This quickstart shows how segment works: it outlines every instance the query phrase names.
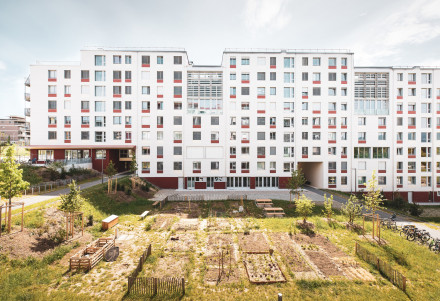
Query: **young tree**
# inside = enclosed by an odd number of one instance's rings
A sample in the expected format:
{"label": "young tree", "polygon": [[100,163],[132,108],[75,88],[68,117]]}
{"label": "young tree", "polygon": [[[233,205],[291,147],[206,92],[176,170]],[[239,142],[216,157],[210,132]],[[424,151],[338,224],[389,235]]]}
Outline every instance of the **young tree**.
{"label": "young tree", "polygon": [[373,171],[372,176],[368,183],[367,192],[364,196],[364,203],[366,208],[373,214],[379,209],[380,209],[383,202],[381,192],[378,188],[378,184],[377,179],[375,172],[376,171]]}
{"label": "young tree", "polygon": [[296,202],[296,212],[303,218],[303,222],[305,225],[306,221],[306,218],[311,214],[315,204],[303,194]]}
{"label": "young tree", "polygon": [[131,160],[130,165],[130,172],[134,174],[137,172],[138,166],[136,161],[136,157],[135,150],[133,150],[132,162]]}
{"label": "young tree", "polygon": [[333,202],[333,195],[331,195],[328,199],[325,193],[324,195],[324,207],[323,214],[330,220],[332,217],[333,212],[332,208]]}
{"label": "young tree", "polygon": [[112,181],[114,176],[116,175],[117,171],[112,161],[111,159],[105,170],[105,173],[108,177],[109,178],[108,183],[108,193],[109,195],[112,190]]}
{"label": "young tree", "polygon": [[306,182],[306,180],[303,173],[302,172],[301,167],[297,169],[292,171],[291,178],[289,178],[288,183],[288,187],[290,191],[291,194],[296,194],[297,196],[297,201],[299,200],[300,194],[300,188],[302,188]]}
{"label": "young tree", "polygon": [[343,214],[347,216],[349,220],[349,224],[353,224],[353,222],[356,217],[361,215],[362,211],[362,206],[354,195],[351,195],[349,199],[346,204],[342,205],[342,206],[341,210]]}
{"label": "young tree", "polygon": [[[0,196],[4,198],[9,200],[9,205],[13,204],[12,203],[12,198],[21,196],[22,191],[29,187],[29,182],[23,181],[22,176],[23,170],[19,168],[19,164],[15,160],[14,152],[14,148],[10,146],[6,151],[6,157],[0,164]],[[8,213],[8,233],[11,229],[11,219],[12,211],[10,206],[7,215]]]}
{"label": "young tree", "polygon": [[69,185],[70,190],[68,194],[63,195],[59,196],[61,197],[61,202],[58,207],[61,210],[70,213],[72,213],[80,210],[83,204],[86,199],[81,195],[81,192],[75,181],[71,181],[73,182]]}

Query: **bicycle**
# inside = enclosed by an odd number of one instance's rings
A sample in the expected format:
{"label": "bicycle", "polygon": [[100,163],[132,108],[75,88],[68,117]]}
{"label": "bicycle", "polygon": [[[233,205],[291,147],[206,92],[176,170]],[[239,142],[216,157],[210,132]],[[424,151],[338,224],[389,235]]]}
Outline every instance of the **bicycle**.
{"label": "bicycle", "polygon": [[437,253],[439,253],[440,251],[440,239],[434,238],[436,239],[432,238],[429,242],[428,245],[429,249],[434,252]]}
{"label": "bicycle", "polygon": [[431,238],[429,232],[425,230],[420,230],[416,228],[411,232],[407,235],[407,240],[412,241],[417,240],[422,243],[425,243]]}

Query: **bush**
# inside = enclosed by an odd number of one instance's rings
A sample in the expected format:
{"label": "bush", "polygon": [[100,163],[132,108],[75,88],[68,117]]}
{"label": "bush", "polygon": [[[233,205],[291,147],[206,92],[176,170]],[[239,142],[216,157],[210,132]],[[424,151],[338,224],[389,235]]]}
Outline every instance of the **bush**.
{"label": "bush", "polygon": [[131,195],[132,193],[132,189],[128,186],[124,186],[124,191],[126,195]]}
{"label": "bush", "polygon": [[420,205],[416,204],[417,203],[413,203],[409,205],[408,211],[412,216],[416,216],[416,217],[420,216],[423,212],[423,210]]}

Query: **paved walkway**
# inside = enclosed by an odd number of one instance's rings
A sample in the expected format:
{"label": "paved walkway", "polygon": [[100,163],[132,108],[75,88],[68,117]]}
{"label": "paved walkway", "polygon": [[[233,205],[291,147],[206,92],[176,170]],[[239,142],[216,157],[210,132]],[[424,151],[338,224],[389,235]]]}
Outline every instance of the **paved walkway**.
{"label": "paved walkway", "polygon": [[[57,197],[62,194],[66,194],[71,190],[67,187],[60,189],[56,190],[46,193],[38,195],[32,196],[27,196],[27,197],[20,200],[18,201],[23,202],[24,202],[25,206],[25,207],[31,205],[49,200]],[[80,184],[78,184],[81,190],[92,187],[98,185],[102,183],[102,179],[92,181]],[[125,176],[125,174],[120,174],[116,176],[119,178]],[[108,182],[107,181],[107,177],[104,177],[104,183]]]}

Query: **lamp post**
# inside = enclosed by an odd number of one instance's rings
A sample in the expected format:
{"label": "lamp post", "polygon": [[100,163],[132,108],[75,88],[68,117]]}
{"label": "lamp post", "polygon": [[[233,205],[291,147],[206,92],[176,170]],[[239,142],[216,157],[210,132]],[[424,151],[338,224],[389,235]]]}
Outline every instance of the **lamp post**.
{"label": "lamp post", "polygon": [[[351,169],[355,171],[355,182],[354,180],[355,188],[355,194],[357,194],[357,182],[356,184],[357,178],[357,168],[353,168]],[[352,193],[352,188],[351,191]]]}

